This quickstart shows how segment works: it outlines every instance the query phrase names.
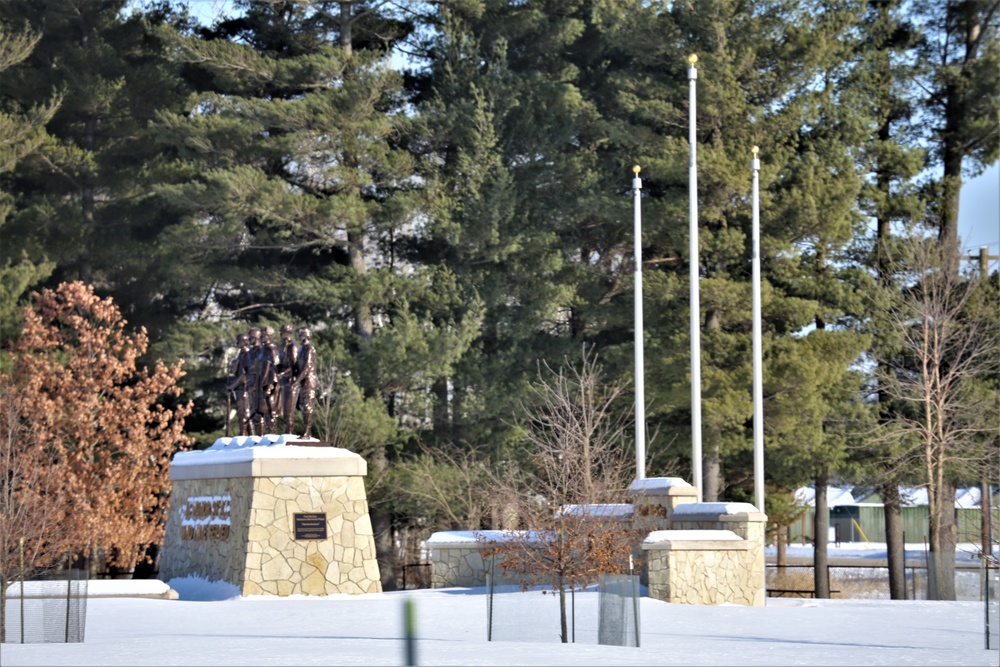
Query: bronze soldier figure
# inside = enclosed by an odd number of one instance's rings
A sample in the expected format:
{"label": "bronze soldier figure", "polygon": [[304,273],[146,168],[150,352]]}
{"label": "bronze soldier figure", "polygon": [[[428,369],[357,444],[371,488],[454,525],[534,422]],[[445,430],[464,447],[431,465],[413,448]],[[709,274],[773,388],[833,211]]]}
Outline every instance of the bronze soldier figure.
{"label": "bronze soldier figure", "polygon": [[245,365],[246,371],[246,383],[248,394],[248,403],[250,415],[251,435],[263,435],[263,426],[261,416],[259,412],[260,398],[260,357],[261,353],[260,340],[260,328],[254,327],[248,331],[249,349],[246,356],[247,361]]}
{"label": "bronze soldier figure", "polygon": [[301,345],[298,354],[296,364],[297,371],[293,382],[298,386],[298,405],[303,417],[303,438],[311,438],[311,428],[318,385],[316,352],[311,343],[311,330],[307,327],[299,327],[298,332]]}
{"label": "bronze soldier figure", "polygon": [[298,395],[298,386],[294,380],[297,372],[296,361],[298,350],[293,338],[294,327],[289,324],[285,324],[280,327],[281,345],[279,351],[278,373],[281,413],[283,420],[284,433],[293,433],[295,412]]}
{"label": "bronze soldier figure", "polygon": [[[247,368],[249,349],[249,336],[242,333],[236,336],[236,342],[238,349],[238,353],[231,362],[229,372],[230,377],[227,387],[227,395],[235,397],[236,409],[239,434],[243,436],[251,435],[249,403],[248,399]],[[227,412],[227,434],[228,436],[229,417]]]}
{"label": "bronze soldier figure", "polygon": [[277,349],[273,342],[274,331],[272,327],[263,327],[260,334],[260,349],[258,358],[259,368],[259,403],[257,407],[260,416],[261,430],[260,435],[275,433],[276,414],[281,408],[278,395],[278,385],[277,368],[279,361],[279,357]]}

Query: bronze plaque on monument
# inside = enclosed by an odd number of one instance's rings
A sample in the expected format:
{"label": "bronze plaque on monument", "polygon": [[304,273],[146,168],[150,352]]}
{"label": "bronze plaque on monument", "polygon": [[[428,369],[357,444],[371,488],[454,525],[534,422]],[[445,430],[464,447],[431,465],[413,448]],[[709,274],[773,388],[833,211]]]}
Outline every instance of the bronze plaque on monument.
{"label": "bronze plaque on monument", "polygon": [[327,522],[325,513],[293,513],[294,529],[294,540],[323,540],[327,539]]}

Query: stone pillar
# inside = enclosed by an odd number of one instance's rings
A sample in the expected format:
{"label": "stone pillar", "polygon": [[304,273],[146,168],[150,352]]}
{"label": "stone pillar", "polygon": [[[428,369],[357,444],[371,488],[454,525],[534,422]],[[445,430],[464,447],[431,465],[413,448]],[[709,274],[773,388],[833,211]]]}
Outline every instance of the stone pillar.
{"label": "stone pillar", "polygon": [[750,503],[692,503],[677,507],[672,514],[669,523],[671,530],[716,530],[731,531],[749,543],[753,563],[752,584],[756,593],[754,606],[762,606],[766,597],[765,574],[765,539],[767,516]]}
{"label": "stone pillar", "polygon": [[752,544],[729,530],[667,530],[653,532],[644,541],[642,547],[648,561],[649,593],[651,598],[673,603],[712,605],[725,603],[752,606],[763,606],[764,600],[754,583]]}
{"label": "stone pillar", "polygon": [[632,499],[635,518],[648,517],[651,523],[650,530],[662,530],[668,527],[670,518],[677,507],[683,504],[694,503],[697,499],[697,489],[681,478],[668,477],[670,478],[650,478],[634,480],[630,486],[628,492]]}
{"label": "stone pillar", "polygon": [[175,577],[198,576],[211,581],[225,581],[236,585],[243,595],[325,595],[333,593],[356,594],[382,592],[364,483],[367,467],[363,458],[342,448],[288,444],[283,436],[221,438],[207,450],[177,453],[172,461],[170,473],[173,487],[159,576],[165,582]]}
{"label": "stone pillar", "polygon": [[[636,528],[643,534],[669,528],[669,520],[677,506],[697,502],[697,489],[683,479],[674,477],[657,477],[634,480],[628,489],[628,493],[632,500],[633,510],[632,519]],[[633,548],[633,557],[639,565],[638,570],[641,584],[650,586],[648,567],[649,554],[644,552],[641,543],[636,543]]]}

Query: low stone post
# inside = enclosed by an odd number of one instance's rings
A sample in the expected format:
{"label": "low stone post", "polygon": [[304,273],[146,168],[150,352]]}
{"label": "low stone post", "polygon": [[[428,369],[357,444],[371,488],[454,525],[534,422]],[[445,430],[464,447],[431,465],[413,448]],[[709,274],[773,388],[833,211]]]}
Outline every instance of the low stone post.
{"label": "low stone post", "polygon": [[753,564],[751,585],[755,593],[753,605],[763,607],[766,595],[765,574],[765,539],[767,516],[750,503],[718,503],[691,503],[676,507],[670,518],[669,527],[674,530],[728,530],[749,543],[751,560]]}
{"label": "low stone post", "polygon": [[642,547],[648,561],[648,589],[651,598],[673,603],[712,605],[727,603],[761,607],[764,601],[753,582],[752,544],[729,530],[668,530],[652,532],[644,541]]}
{"label": "low stone post", "polygon": [[[633,507],[632,520],[636,528],[644,534],[654,531],[668,529],[670,518],[677,507],[697,501],[697,489],[683,479],[674,477],[655,477],[634,480],[629,487],[628,491]],[[640,541],[633,546],[633,557],[639,565],[638,570],[641,584],[650,586],[648,567],[649,554],[644,552]]]}

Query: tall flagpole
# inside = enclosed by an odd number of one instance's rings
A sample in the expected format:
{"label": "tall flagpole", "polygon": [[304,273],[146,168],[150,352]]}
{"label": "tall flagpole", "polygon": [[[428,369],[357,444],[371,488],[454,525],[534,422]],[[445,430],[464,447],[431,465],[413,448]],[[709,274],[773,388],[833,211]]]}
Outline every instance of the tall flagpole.
{"label": "tall flagpole", "polygon": [[696,106],[697,54],[691,54],[688,59],[690,125],[689,130],[690,161],[689,166],[689,211],[690,217],[689,236],[690,328],[691,363],[691,410],[692,446],[692,470],[693,484],[697,490],[697,502],[701,502],[703,498],[701,424],[700,324],[698,219],[697,186],[696,121]]}
{"label": "tall flagpole", "polygon": [[634,198],[634,250],[635,268],[634,287],[635,349],[635,402],[636,434],[635,438],[636,458],[636,479],[645,479],[645,435],[644,386],[643,335],[642,289],[642,256],[641,217],[641,180],[639,176],[640,166],[633,166],[634,177],[632,183]]}
{"label": "tall flagpole", "polygon": [[761,278],[760,255],[759,194],[759,176],[760,162],[757,156],[759,150],[757,146],[752,147],[753,158],[751,164],[753,173],[752,182],[752,296],[753,311],[752,320],[753,352],[753,439],[755,504],[759,512],[764,512],[763,402],[762,397],[762,346],[761,323]]}

